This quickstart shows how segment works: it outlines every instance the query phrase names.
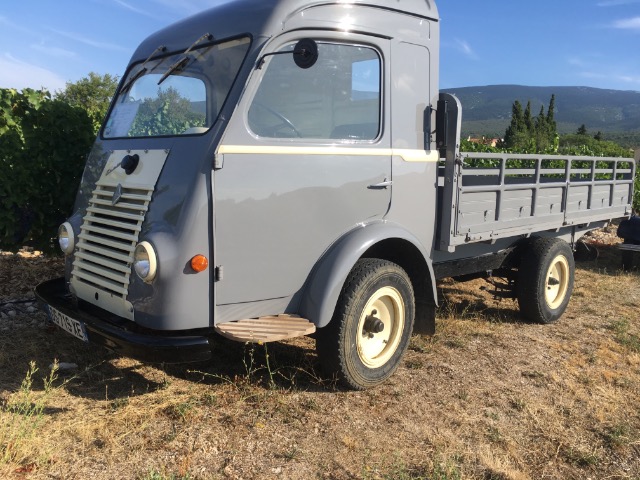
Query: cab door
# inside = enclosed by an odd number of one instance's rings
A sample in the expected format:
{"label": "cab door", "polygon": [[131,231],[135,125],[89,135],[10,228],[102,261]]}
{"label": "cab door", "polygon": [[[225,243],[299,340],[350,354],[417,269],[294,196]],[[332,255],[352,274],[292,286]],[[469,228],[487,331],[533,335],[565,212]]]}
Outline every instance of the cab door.
{"label": "cab door", "polygon": [[[391,163],[390,136],[385,127],[385,114],[388,110],[388,100],[383,87],[386,74],[383,59],[388,57],[389,46],[386,40],[351,35],[347,43],[336,33],[296,32],[279,38],[268,51],[279,53],[265,57],[262,67],[256,69],[218,149],[224,167],[214,173],[214,241],[215,263],[223,267],[223,280],[216,283],[215,299],[218,306],[244,305],[240,308],[218,309],[225,314],[215,322],[234,320],[240,317],[282,313],[291,309],[311,270],[327,249],[347,232],[363,224],[382,219],[389,209],[391,200]],[[317,40],[319,60],[310,68],[300,68],[294,61],[293,50],[297,41],[306,36]]]}

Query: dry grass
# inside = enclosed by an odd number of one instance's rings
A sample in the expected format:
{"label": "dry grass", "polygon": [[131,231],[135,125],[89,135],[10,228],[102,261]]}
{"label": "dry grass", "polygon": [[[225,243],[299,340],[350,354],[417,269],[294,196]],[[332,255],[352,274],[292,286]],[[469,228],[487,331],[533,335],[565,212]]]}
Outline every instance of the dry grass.
{"label": "dry grass", "polygon": [[[495,301],[479,281],[459,285],[450,280],[441,286],[443,301],[434,338],[414,337],[402,367],[387,384],[366,392],[342,391],[335,383],[320,378],[312,339],[252,347],[220,341],[212,364],[183,367],[151,366],[90,348],[63,333],[26,325],[7,334],[0,332],[0,425],[30,420],[6,407],[24,392],[23,382],[31,360],[40,368],[30,389],[32,405],[45,401],[39,420],[25,442],[14,442],[14,457],[0,462],[0,478],[85,478],[194,479],[200,478],[383,479],[527,479],[640,478],[640,327],[638,323],[640,292],[637,273],[618,273],[618,252],[611,248],[596,262],[579,264],[574,296],[566,314],[555,325],[543,326],[521,323],[513,300]],[[60,269],[60,261],[18,257],[0,257],[0,275],[31,285]],[[40,379],[54,360],[76,363],[81,367],[71,375],[62,372],[47,390]],[[3,281],[0,288],[0,300],[27,295]]]}

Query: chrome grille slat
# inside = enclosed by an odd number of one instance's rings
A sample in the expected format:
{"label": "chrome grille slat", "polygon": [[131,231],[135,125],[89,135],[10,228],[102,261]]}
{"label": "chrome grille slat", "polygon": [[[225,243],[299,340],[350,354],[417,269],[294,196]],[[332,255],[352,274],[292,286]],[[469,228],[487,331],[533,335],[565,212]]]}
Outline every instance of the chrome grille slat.
{"label": "chrome grille slat", "polygon": [[[124,194],[120,197],[124,201],[135,202],[139,202],[142,204],[150,200],[149,196],[144,194],[128,193],[129,194]],[[96,198],[102,198],[111,200],[114,191],[101,191],[96,193]]]}
{"label": "chrome grille slat", "polygon": [[[127,209],[137,211],[142,211],[146,212],[147,208],[144,204],[126,203],[121,200],[117,206],[120,209]],[[97,198],[94,202],[94,205],[107,206],[112,206],[111,199],[105,200]]]}
{"label": "chrome grille slat", "polygon": [[[117,255],[113,252],[102,249],[93,249],[93,252],[100,255],[93,255],[81,250],[76,253],[76,257],[105,267],[114,270],[126,273],[130,272],[130,267],[128,264],[130,260],[128,256],[118,255],[118,259],[114,257]],[[108,259],[118,260],[120,262],[113,261]]]}
{"label": "chrome grille slat", "polygon": [[131,254],[134,252],[135,247],[135,243],[126,241],[121,241],[123,242],[108,239],[103,236],[98,236],[92,235],[88,233],[80,233],[78,237],[83,240],[87,242],[91,242],[98,243],[102,246],[107,246]]}
{"label": "chrome grille slat", "polygon": [[130,230],[137,233],[141,230],[141,225],[137,224],[130,223],[124,222],[120,222],[105,218],[97,217],[92,215],[88,215],[83,218],[83,220],[88,221],[99,224],[114,227],[123,230]]}
{"label": "chrome grille slat", "polygon": [[83,231],[88,231],[105,235],[116,238],[133,242],[137,242],[138,234],[127,234],[116,231],[111,230],[98,227],[94,225],[83,225]]}
{"label": "chrome grille slat", "polygon": [[139,217],[140,216],[132,213],[124,212],[114,209],[108,209],[92,207],[88,207],[87,211],[94,215],[101,216],[99,215],[107,216],[120,217],[125,219],[138,221]]}
{"label": "chrome grille slat", "polygon": [[[113,273],[104,268],[99,265],[92,265],[91,263],[85,262],[80,263],[76,261],[73,263],[74,267],[79,265],[80,270],[88,275],[91,273],[96,274],[101,278],[111,280],[115,282],[119,285],[122,283],[123,277],[121,273]],[[127,277],[125,286],[129,286],[129,280]]]}
{"label": "chrome grille slat", "polygon": [[[127,185],[127,192],[123,192],[122,198],[126,198],[144,200],[151,200],[151,195],[146,187],[142,187],[133,185]],[[110,197],[116,189],[116,187],[112,185],[108,185],[103,183],[94,190],[94,194],[98,195],[102,195]]]}
{"label": "chrome grille slat", "polygon": [[77,268],[74,272],[74,276],[96,286],[103,287],[103,290],[109,293],[119,293],[123,298],[127,296],[128,289],[117,282],[107,280],[107,279],[94,275],[86,271],[82,270],[78,271]]}

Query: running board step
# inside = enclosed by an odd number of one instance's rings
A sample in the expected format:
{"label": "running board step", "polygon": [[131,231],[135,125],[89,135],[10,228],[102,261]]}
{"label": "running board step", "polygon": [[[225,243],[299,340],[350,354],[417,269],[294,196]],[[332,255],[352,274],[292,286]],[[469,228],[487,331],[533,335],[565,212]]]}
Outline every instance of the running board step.
{"label": "running board step", "polygon": [[241,342],[264,343],[278,341],[301,336],[308,335],[314,333],[316,329],[315,325],[306,319],[292,315],[276,315],[229,322],[215,326],[215,330],[221,335],[229,339]]}

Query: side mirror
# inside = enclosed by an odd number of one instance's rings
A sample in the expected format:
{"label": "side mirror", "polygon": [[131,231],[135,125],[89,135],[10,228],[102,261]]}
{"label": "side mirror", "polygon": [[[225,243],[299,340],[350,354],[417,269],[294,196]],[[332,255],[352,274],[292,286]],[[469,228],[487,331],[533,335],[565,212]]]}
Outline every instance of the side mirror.
{"label": "side mirror", "polygon": [[317,43],[313,40],[309,38],[305,38],[298,41],[294,47],[293,51],[274,52],[265,54],[257,61],[257,69],[261,69],[265,62],[265,58],[269,56],[289,54],[293,54],[295,64],[300,68],[307,69],[313,66],[317,61],[319,56]]}
{"label": "side mirror", "polygon": [[294,48],[293,54],[294,56],[294,61],[299,68],[306,69],[311,67],[318,61],[318,45],[313,39],[305,38],[297,42]]}

